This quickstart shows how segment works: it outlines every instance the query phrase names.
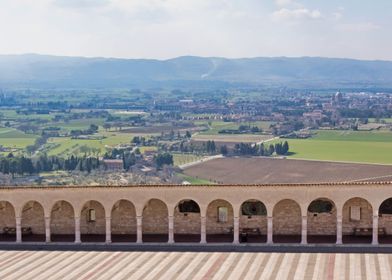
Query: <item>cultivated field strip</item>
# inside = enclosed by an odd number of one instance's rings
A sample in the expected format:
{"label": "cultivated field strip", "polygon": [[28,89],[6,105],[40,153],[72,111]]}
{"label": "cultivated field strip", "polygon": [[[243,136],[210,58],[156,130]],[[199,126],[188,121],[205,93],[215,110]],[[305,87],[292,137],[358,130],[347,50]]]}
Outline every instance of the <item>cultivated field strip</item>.
{"label": "cultivated field strip", "polygon": [[173,252],[103,252],[17,251],[0,251],[0,280],[13,279],[21,280],[30,279],[125,279],[237,279],[374,279],[392,279],[392,255],[384,254],[323,254],[301,253],[213,253]]}

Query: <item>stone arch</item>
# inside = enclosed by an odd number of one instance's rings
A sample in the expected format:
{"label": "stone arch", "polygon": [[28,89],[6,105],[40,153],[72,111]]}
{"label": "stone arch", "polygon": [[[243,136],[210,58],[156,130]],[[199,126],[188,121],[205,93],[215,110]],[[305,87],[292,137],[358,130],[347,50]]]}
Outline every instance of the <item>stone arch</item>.
{"label": "stone arch", "polygon": [[73,242],[75,239],[75,215],[74,208],[70,202],[64,200],[60,200],[55,203],[51,209],[50,218],[50,224],[51,240],[56,242],[57,241],[62,241]]}
{"label": "stone arch", "polygon": [[392,243],[392,198],[386,198],[381,204],[378,210],[379,220],[378,228],[379,236],[379,242],[385,244],[390,243],[388,244]]}
{"label": "stone arch", "polygon": [[136,221],[136,210],[134,204],[128,200],[122,199],[116,202],[113,206],[111,210],[111,226],[112,242],[136,242],[136,228],[137,230]]}
{"label": "stone arch", "polygon": [[301,240],[301,234],[302,224],[301,209],[300,205],[296,201],[289,199],[284,199],[275,204],[273,211],[273,241],[277,243],[299,243]]}
{"label": "stone arch", "polygon": [[372,206],[365,198],[355,197],[346,201],[343,206],[342,217],[342,225],[343,243],[371,243],[372,239],[373,212]]}
{"label": "stone arch", "polygon": [[84,204],[80,212],[81,216],[80,217],[80,229],[82,242],[104,242],[106,234],[106,222],[105,209],[102,203],[95,200],[91,200],[84,203]]}
{"label": "stone arch", "polygon": [[234,220],[234,215],[233,206],[228,201],[221,199],[217,199],[209,203],[206,214],[206,224],[207,242],[233,242]]}
{"label": "stone arch", "polygon": [[168,242],[168,208],[165,202],[159,199],[150,199],[145,205],[143,211],[142,217],[142,222],[143,242]]}
{"label": "stone arch", "polygon": [[315,199],[308,205],[307,212],[307,237],[309,243],[336,243],[337,221],[337,208],[335,203],[330,199],[322,197]]}
{"label": "stone arch", "polygon": [[201,209],[198,203],[191,199],[183,199],[177,203],[177,204],[174,208],[174,216],[173,214],[174,222],[174,236],[175,242],[200,242],[201,220]]}
{"label": "stone arch", "polygon": [[22,236],[22,240],[24,241],[45,242],[45,219],[44,208],[40,202],[34,201],[26,202],[22,208],[21,217]]}
{"label": "stone arch", "polygon": [[259,200],[254,199],[250,199],[243,202],[240,207],[239,214],[240,241],[240,242],[261,243],[266,242],[267,238],[267,209],[264,203]]}
{"label": "stone arch", "polygon": [[9,202],[7,201],[0,201],[0,241],[16,241],[16,220],[15,209],[13,205]]}

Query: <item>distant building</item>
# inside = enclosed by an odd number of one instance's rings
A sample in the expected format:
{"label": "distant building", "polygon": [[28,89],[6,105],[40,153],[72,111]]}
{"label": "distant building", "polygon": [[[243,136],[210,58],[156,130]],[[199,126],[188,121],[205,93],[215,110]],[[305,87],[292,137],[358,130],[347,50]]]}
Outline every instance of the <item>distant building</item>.
{"label": "distant building", "polygon": [[103,162],[107,169],[110,170],[122,170],[123,168],[123,160],[121,159],[104,159]]}

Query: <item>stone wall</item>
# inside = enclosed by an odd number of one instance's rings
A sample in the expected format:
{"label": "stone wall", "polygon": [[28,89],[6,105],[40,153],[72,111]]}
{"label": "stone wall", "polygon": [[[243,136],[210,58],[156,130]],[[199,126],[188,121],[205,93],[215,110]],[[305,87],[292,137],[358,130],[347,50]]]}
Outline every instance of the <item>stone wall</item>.
{"label": "stone wall", "polygon": [[311,235],[336,235],[337,227],[337,213],[336,208],[334,205],[331,213],[314,213],[308,212],[307,215],[307,222],[308,234]]}
{"label": "stone wall", "polygon": [[168,210],[166,204],[160,200],[156,199],[151,199],[144,208],[143,213],[143,221],[142,225],[144,234],[168,234]]}
{"label": "stone wall", "polygon": [[291,200],[286,199],[281,201],[274,207],[273,214],[273,233],[276,235],[301,235],[302,222],[300,206],[295,202]]}
{"label": "stone wall", "polygon": [[[88,201],[83,207],[81,212],[80,221],[81,234],[105,234],[106,232],[106,228],[105,211],[103,207],[99,202],[95,201]],[[93,222],[88,221],[88,213],[90,209],[94,209],[95,210],[96,220]]]}
{"label": "stone wall", "polygon": [[392,214],[381,214],[379,218],[379,228],[385,228],[385,230],[388,235],[392,235]]}
{"label": "stone wall", "polygon": [[178,207],[176,207],[174,211],[174,233],[177,234],[200,234],[201,228],[201,217],[200,213],[180,213]]}
{"label": "stone wall", "polygon": [[113,207],[111,215],[111,228],[112,234],[136,234],[136,213],[134,205],[130,202],[125,200],[119,200]]}
{"label": "stone wall", "polygon": [[256,228],[260,229],[262,235],[267,235],[267,216],[250,216],[250,217],[243,215],[241,215],[240,218],[240,228]]}
{"label": "stone wall", "polygon": [[[365,200],[360,198],[353,198],[346,202],[343,208],[343,234],[349,235],[353,233],[355,227],[366,227],[370,228],[372,227],[373,219],[373,213],[371,205]],[[360,221],[354,221],[350,219],[350,207],[353,206],[359,206],[360,208],[361,213],[361,217]]]}
{"label": "stone wall", "polygon": [[51,213],[51,234],[74,234],[75,230],[74,210],[70,203],[69,203],[65,201],[58,201],[53,207]]}
{"label": "stone wall", "polygon": [[[231,205],[231,204],[226,201],[222,200],[215,200],[209,204],[207,211],[206,220],[206,226],[207,234],[221,234],[228,233],[233,229],[234,223],[233,209]],[[218,219],[218,207],[227,207],[228,209],[228,217],[227,222],[219,222]]]}
{"label": "stone wall", "polygon": [[4,233],[3,232],[4,227],[10,227],[14,228],[16,227],[15,212],[13,206],[8,202],[1,201],[0,204],[0,233]]}
{"label": "stone wall", "polygon": [[42,206],[38,203],[34,201],[30,201],[23,207],[22,214],[22,227],[29,227],[32,229],[32,233],[35,234],[45,234],[45,227],[44,210]]}

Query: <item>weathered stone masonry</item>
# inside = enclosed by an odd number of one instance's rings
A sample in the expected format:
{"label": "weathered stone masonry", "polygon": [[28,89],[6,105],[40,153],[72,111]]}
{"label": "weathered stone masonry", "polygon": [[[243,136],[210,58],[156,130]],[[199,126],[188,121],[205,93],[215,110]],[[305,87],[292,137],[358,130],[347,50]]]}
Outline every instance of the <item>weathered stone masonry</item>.
{"label": "weathered stone masonry", "polygon": [[[143,235],[167,235],[169,244],[174,242],[174,235],[200,235],[200,243],[206,243],[206,235],[223,234],[233,235],[233,243],[238,243],[240,233],[243,229],[256,228],[263,235],[267,236],[267,243],[272,243],[274,235],[293,235],[302,236],[302,243],[307,243],[307,235],[321,235],[336,236],[336,243],[341,244],[343,235],[351,235],[359,228],[364,228],[373,232],[373,244],[378,244],[378,231],[380,227],[388,234],[392,234],[392,215],[387,213],[379,213],[380,205],[387,199],[392,197],[391,183],[371,183],[302,184],[288,185],[181,186],[168,186],[90,187],[6,187],[0,188],[0,233],[9,228],[16,230],[16,242],[23,241],[22,229],[30,227],[33,234],[45,236],[46,242],[50,242],[53,235],[72,235],[77,243],[82,241],[81,237],[91,234],[105,236],[105,241],[110,244],[112,235],[135,235],[138,243],[143,242]],[[249,200],[262,202],[267,214],[252,216],[243,215],[241,209],[244,202]],[[330,201],[333,206],[330,211],[321,213],[310,213],[308,208],[312,201],[323,199]],[[178,203],[184,200],[193,200],[200,208],[200,213],[180,213]],[[225,221],[220,220],[219,208],[221,208]]]}

